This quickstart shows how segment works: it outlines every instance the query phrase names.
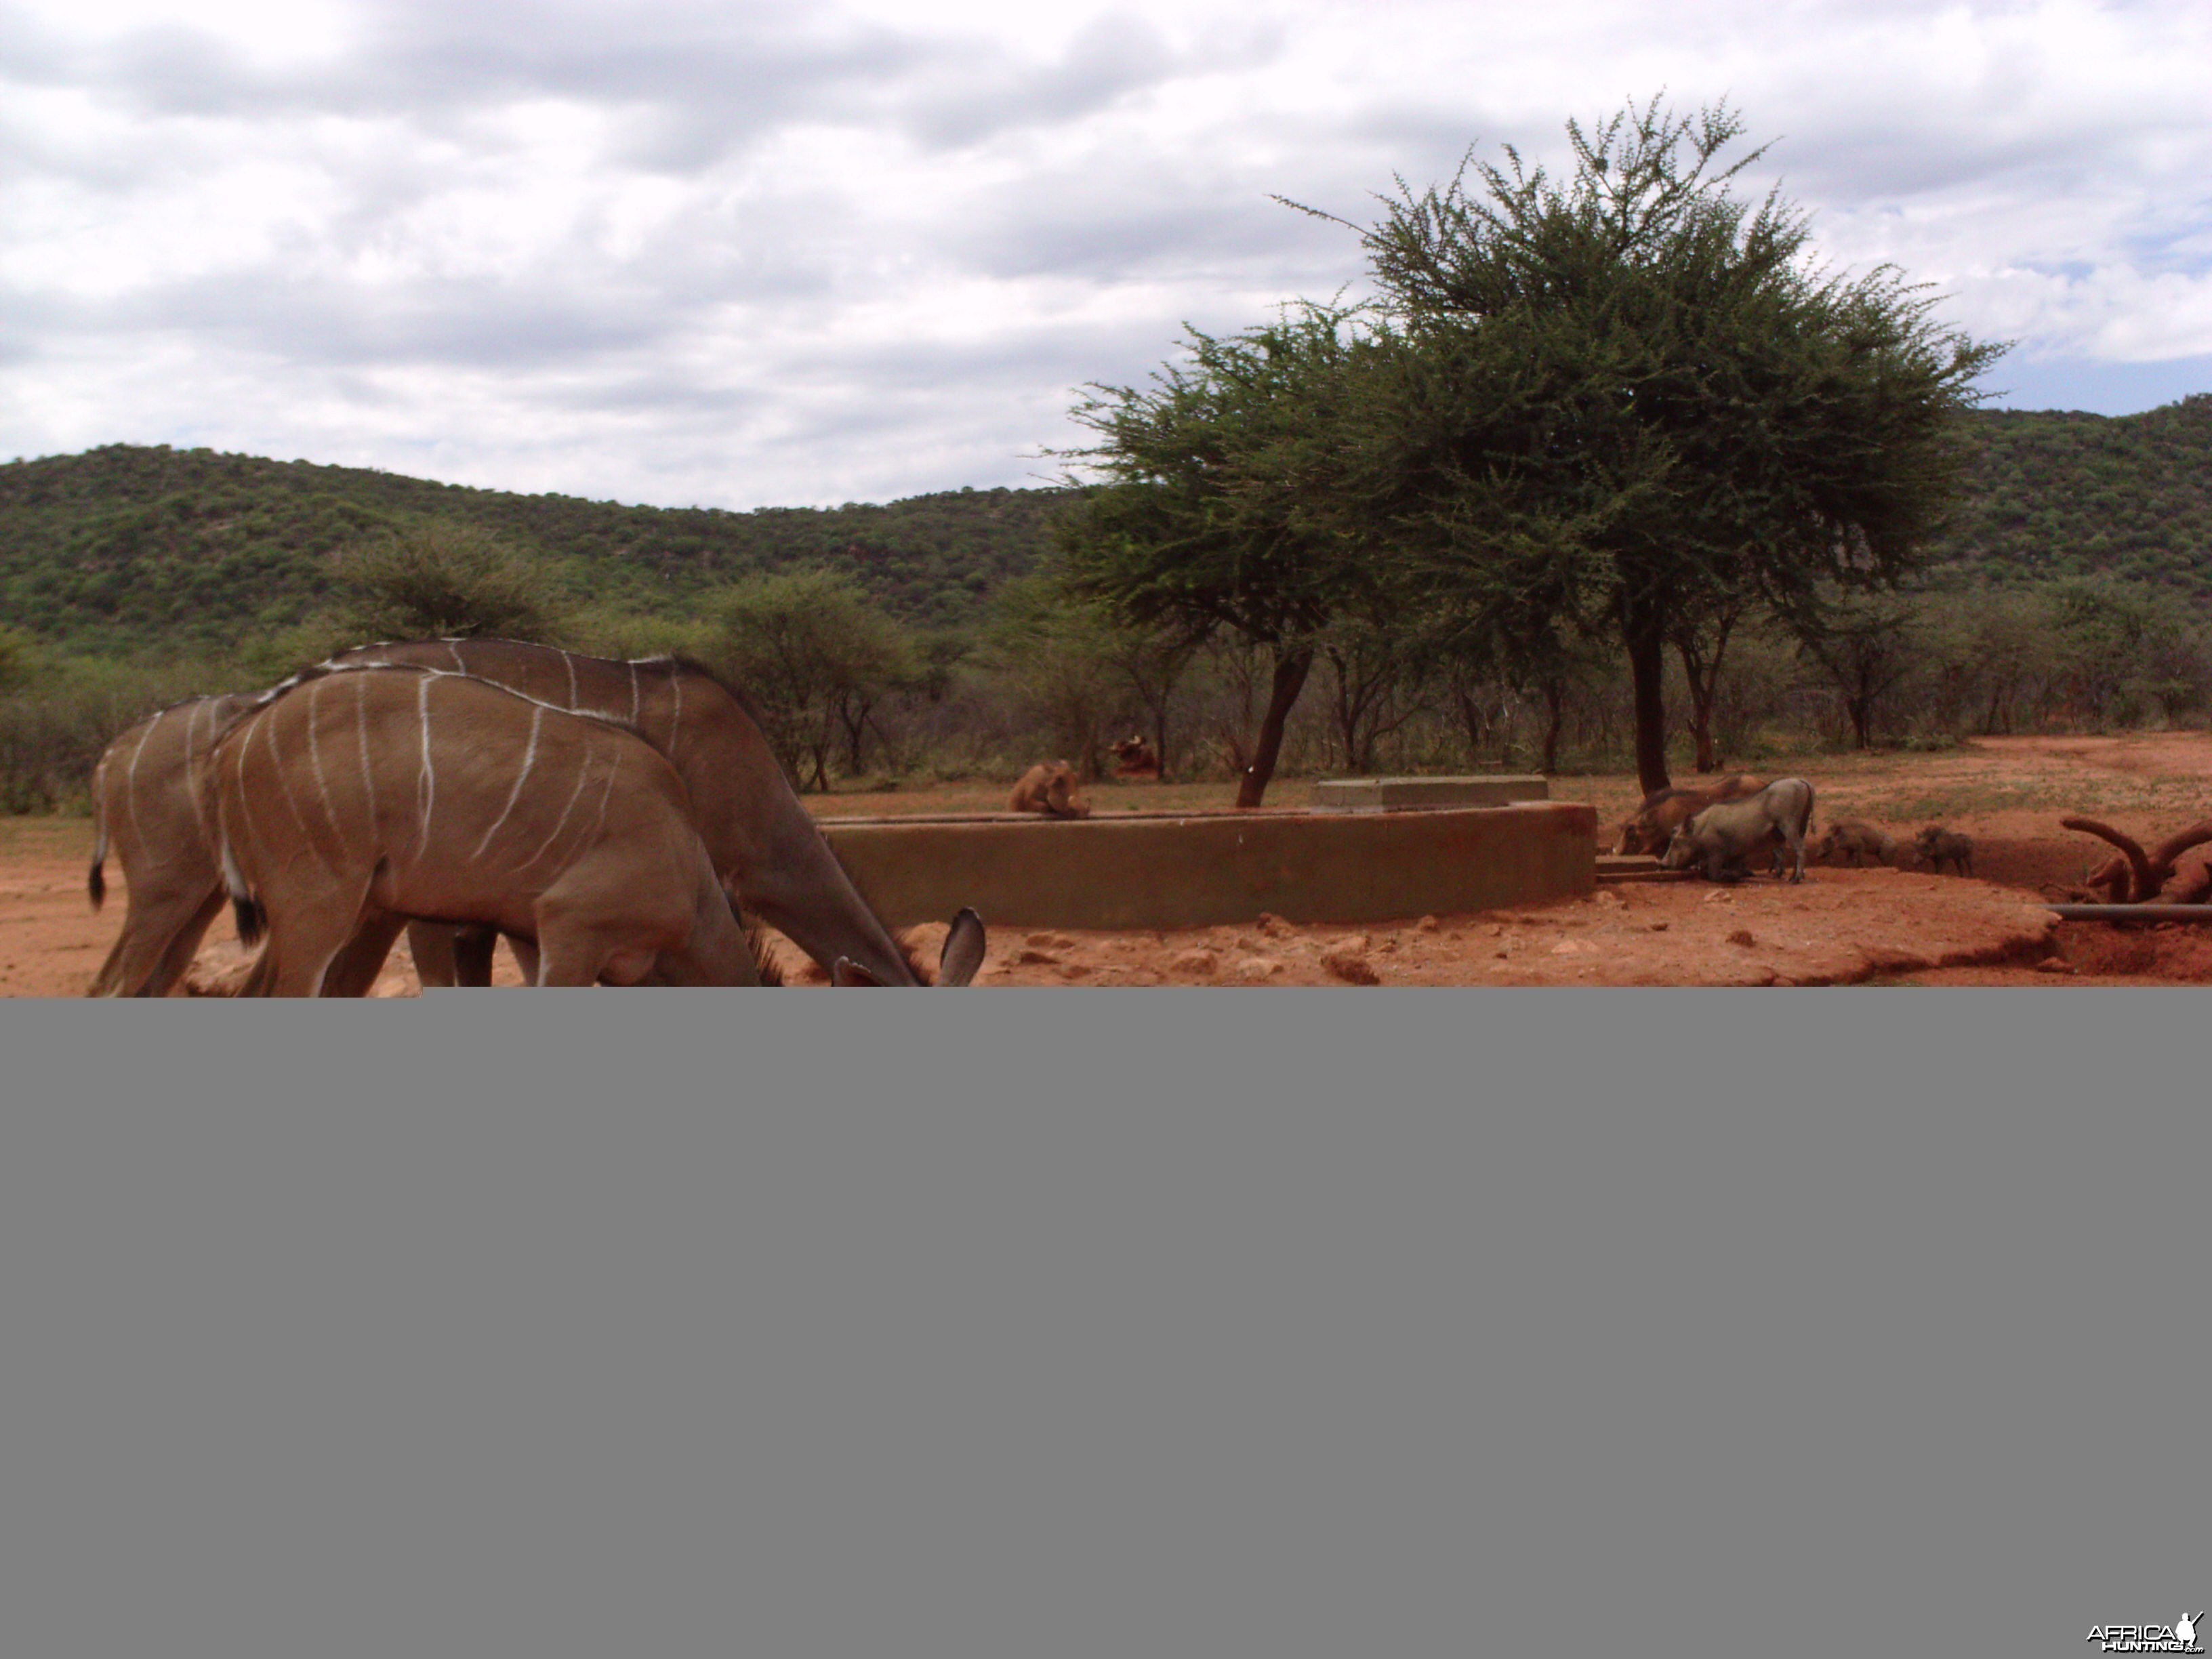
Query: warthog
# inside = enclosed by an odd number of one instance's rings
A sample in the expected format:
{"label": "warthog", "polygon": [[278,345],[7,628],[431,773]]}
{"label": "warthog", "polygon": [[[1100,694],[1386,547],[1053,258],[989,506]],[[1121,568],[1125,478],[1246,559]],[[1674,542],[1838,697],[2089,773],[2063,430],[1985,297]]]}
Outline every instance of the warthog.
{"label": "warthog", "polygon": [[1812,785],[1800,778],[1785,778],[1773,782],[1752,797],[1706,807],[1675,831],[1661,861],[1667,869],[1683,869],[1701,862],[1708,880],[1731,881],[1741,876],[1742,865],[1756,852],[1771,850],[1777,875],[1784,869],[1784,847],[1795,854],[1796,866],[1791,881],[1803,880],[1806,836],[1811,822],[1814,795]]}
{"label": "warthog", "polygon": [[1090,815],[1090,805],[1080,797],[1075,771],[1068,761],[1037,763],[1024,774],[1012,790],[1009,801],[1009,810],[1018,812],[1036,812],[1055,817],[1082,817]]}
{"label": "warthog", "polygon": [[1116,776],[1127,779],[1158,781],[1162,774],[1162,764],[1158,753],[1139,734],[1109,745],[1116,757]]}
{"label": "warthog", "polygon": [[1615,854],[1656,854],[1666,847],[1676,829],[1707,806],[1747,796],[1765,787],[1761,779],[1737,774],[1695,788],[1670,787],[1652,793],[1622,827],[1614,847]]}
{"label": "warthog", "polygon": [[1812,850],[1823,862],[1839,864],[1847,860],[1856,866],[1869,857],[1877,864],[1892,863],[1904,849],[1893,836],[1873,826],[1856,821],[1832,822]]}
{"label": "warthog", "polygon": [[1943,863],[1950,863],[1957,873],[1971,875],[1973,844],[1967,836],[1934,825],[1923,828],[1916,838],[1915,845],[1922,861],[1939,874]]}

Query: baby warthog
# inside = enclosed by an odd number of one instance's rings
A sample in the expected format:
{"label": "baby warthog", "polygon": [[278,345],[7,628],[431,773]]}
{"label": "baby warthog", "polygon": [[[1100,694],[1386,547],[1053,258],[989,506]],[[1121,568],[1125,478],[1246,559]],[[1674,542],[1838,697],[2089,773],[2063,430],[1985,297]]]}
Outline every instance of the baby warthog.
{"label": "baby warthog", "polygon": [[1018,812],[1035,812],[1054,817],[1070,818],[1088,817],[1091,808],[1079,795],[1076,773],[1068,761],[1061,760],[1034,765],[1019,780],[1010,794],[1009,810]]}
{"label": "baby warthog", "polygon": [[1858,821],[1832,822],[1812,850],[1825,863],[1839,864],[1847,860],[1855,866],[1870,858],[1878,865],[1895,862],[1901,848],[1894,837],[1872,826]]}
{"label": "baby warthog", "polygon": [[1712,805],[1748,796],[1764,787],[1763,780],[1737,774],[1692,788],[1671,787],[1651,793],[1619,832],[1614,850],[1616,854],[1655,854],[1665,848],[1674,831],[1696,813]]}
{"label": "baby warthog", "polygon": [[1942,864],[1950,863],[1957,874],[1972,875],[1973,842],[1967,836],[1934,825],[1923,828],[1916,838],[1915,845],[1922,861],[1940,874]]}
{"label": "baby warthog", "polygon": [[1784,846],[1796,856],[1792,882],[1803,880],[1806,841],[1814,810],[1814,787],[1802,778],[1785,778],[1773,782],[1750,798],[1708,806],[1675,831],[1661,861],[1667,869],[1683,869],[1701,864],[1707,878],[1717,882],[1738,880],[1747,860],[1759,851],[1772,851],[1774,872],[1783,873]]}

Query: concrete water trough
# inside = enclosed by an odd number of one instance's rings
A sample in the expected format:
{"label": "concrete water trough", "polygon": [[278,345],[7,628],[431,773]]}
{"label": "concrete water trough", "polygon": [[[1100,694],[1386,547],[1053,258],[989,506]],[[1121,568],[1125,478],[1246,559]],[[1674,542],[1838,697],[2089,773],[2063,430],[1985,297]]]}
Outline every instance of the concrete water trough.
{"label": "concrete water trough", "polygon": [[1456,776],[1364,777],[1320,780],[1312,786],[1312,805],[1317,810],[1352,811],[1389,811],[1413,808],[1496,806],[1524,801],[1540,801],[1548,799],[1548,780],[1542,775],[1493,774]]}
{"label": "concrete water trough", "polygon": [[1297,922],[1360,922],[1522,906],[1594,891],[1596,813],[1589,805],[1537,801],[1490,807],[1350,812],[1273,810],[1250,812],[1111,814],[1067,821],[1013,814],[823,821],[823,829],[859,888],[892,926],[943,920],[971,904],[990,925],[1096,929],[1172,929],[1251,921],[1266,911]]}

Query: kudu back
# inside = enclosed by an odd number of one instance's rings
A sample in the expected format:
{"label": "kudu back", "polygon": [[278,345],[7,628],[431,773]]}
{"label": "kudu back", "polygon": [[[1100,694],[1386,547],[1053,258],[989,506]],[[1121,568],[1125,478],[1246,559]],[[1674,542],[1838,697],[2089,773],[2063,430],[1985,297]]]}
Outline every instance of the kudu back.
{"label": "kudu back", "polygon": [[332,671],[304,678],[238,720],[216,746],[205,771],[220,860],[245,938],[266,927],[266,951],[248,987],[261,995],[318,995],[340,956],[379,940],[378,961],[410,916],[479,924],[537,940],[541,985],[635,982],[748,986],[762,982],[757,962],[691,820],[684,783],[664,755],[617,723],[559,709],[470,678],[407,666]]}

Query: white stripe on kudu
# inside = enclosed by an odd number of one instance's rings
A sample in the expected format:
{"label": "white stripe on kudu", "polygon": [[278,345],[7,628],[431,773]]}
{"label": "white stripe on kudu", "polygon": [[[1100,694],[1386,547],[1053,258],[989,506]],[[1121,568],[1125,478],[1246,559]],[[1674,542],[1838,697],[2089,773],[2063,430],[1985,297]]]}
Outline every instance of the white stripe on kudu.
{"label": "white stripe on kudu", "polygon": [[263,723],[266,734],[264,744],[289,810],[310,848],[313,846],[313,838],[290,787],[289,770],[283,764],[276,740],[276,720],[265,717]]}
{"label": "white stripe on kudu", "polygon": [[574,655],[565,651],[560,653],[567,672],[568,684],[568,708],[573,712],[578,708],[579,696],[574,660]]}
{"label": "white stripe on kudu", "polygon": [[356,676],[356,726],[360,748],[360,770],[365,791],[373,841],[377,820],[377,803],[375,788],[370,764],[369,743],[366,719],[367,681]]}
{"label": "white stripe on kudu", "polygon": [[538,862],[551,848],[567,822],[587,779],[593,751],[590,744],[584,746],[579,763],[576,782],[559,818],[539,848],[527,860],[517,867],[518,871],[528,868]]}
{"label": "white stripe on kudu", "polygon": [[415,859],[418,861],[428,845],[435,794],[434,768],[431,755],[431,734],[428,708],[428,694],[435,676],[424,675],[418,683],[418,711],[421,731],[421,762],[417,787],[417,805],[420,824],[419,837]]}
{"label": "white stripe on kudu", "polygon": [[342,849],[347,844],[331,795],[325,770],[319,755],[319,696],[325,681],[319,678],[310,684],[308,690],[308,743],[311,762],[323,809],[334,836]]}
{"label": "white stripe on kudu", "polygon": [[523,787],[533,767],[542,726],[544,709],[543,706],[534,706],[529,738],[522,765],[501,814],[488,830],[471,855],[472,860],[483,854],[501,826],[507,822],[521,794]]}
{"label": "white stripe on kudu", "polygon": [[126,801],[135,838],[143,842],[143,836],[140,829],[136,799],[135,781],[140,757],[154,731],[167,710],[157,714],[149,722],[134,750],[126,774]]}
{"label": "white stripe on kudu", "polygon": [[613,784],[623,762],[624,751],[618,747],[615,751],[613,763],[608,767],[606,779],[599,808],[593,832],[595,837],[604,831],[605,817]]}

